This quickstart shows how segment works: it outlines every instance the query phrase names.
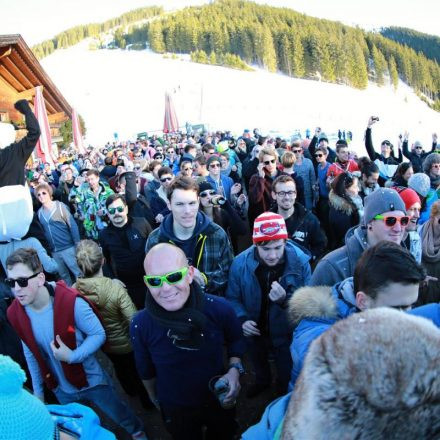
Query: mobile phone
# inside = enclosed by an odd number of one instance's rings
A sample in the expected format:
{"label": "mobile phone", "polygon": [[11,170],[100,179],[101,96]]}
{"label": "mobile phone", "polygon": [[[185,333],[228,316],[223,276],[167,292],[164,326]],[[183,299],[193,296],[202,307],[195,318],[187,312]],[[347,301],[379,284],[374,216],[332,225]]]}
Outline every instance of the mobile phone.
{"label": "mobile phone", "polygon": [[379,121],[379,117],[372,117],[372,121]]}

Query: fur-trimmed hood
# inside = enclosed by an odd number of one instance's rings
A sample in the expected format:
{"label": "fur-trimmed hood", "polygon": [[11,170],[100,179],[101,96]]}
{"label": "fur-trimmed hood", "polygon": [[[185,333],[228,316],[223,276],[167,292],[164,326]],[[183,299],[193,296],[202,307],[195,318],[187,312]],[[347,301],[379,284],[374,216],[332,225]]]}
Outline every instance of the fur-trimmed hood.
{"label": "fur-trimmed hood", "polygon": [[297,290],[289,300],[288,309],[289,318],[294,324],[298,324],[302,319],[318,317],[332,318],[336,318],[337,314],[337,305],[332,293],[332,288],[328,286],[306,286]]}
{"label": "fur-trimmed hood", "polygon": [[297,382],[285,416],[281,438],[285,440],[357,439],[370,440],[386,438],[413,439],[432,439],[440,437],[440,369],[439,356],[440,330],[428,320],[386,308],[378,308],[354,315],[337,323],[324,333],[311,344],[300,377]]}
{"label": "fur-trimmed hood", "polygon": [[329,194],[329,204],[336,210],[344,212],[348,216],[352,214],[354,210],[354,208],[352,204],[351,204],[345,199],[336,194],[332,189]]}
{"label": "fur-trimmed hood", "polygon": [[298,325],[302,319],[329,319],[344,318],[349,315],[356,309],[355,302],[355,297],[353,291],[353,278],[350,277],[332,287],[326,286],[306,286],[298,289],[290,299],[288,305],[288,312],[289,318],[293,324]]}

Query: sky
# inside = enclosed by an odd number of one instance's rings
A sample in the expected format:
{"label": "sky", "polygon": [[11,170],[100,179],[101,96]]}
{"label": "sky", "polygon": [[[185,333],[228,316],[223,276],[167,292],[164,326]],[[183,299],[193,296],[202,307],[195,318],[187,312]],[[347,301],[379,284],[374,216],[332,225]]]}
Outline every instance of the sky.
{"label": "sky", "polygon": [[[154,5],[161,5],[168,9],[173,9],[191,5],[200,5],[209,2],[205,0],[52,0],[0,0],[0,9],[2,17],[2,22],[0,26],[0,34],[20,33],[30,46],[49,38],[62,31],[72,26],[94,22],[101,22],[136,8]],[[264,3],[272,6],[287,7],[312,16],[340,21],[350,25],[358,25],[365,28],[370,29],[393,25],[407,27],[423,32],[440,36],[440,23],[438,19],[440,12],[440,2],[436,0],[369,0],[363,1],[345,0],[257,0],[258,3]]]}

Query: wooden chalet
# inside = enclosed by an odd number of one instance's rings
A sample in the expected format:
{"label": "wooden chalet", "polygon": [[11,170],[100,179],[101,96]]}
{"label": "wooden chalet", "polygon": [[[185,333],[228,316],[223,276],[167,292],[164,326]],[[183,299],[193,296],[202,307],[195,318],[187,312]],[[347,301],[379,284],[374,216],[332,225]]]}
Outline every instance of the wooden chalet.
{"label": "wooden chalet", "polygon": [[[20,99],[29,99],[32,107],[36,86],[42,86],[46,109],[51,130],[52,141],[57,142],[61,140],[59,129],[61,123],[72,117],[72,108],[48,76],[31,50],[19,34],[12,35],[0,35],[0,122],[12,122],[19,125],[23,125],[23,116],[15,110],[14,103]],[[18,137],[21,137],[19,132]]]}

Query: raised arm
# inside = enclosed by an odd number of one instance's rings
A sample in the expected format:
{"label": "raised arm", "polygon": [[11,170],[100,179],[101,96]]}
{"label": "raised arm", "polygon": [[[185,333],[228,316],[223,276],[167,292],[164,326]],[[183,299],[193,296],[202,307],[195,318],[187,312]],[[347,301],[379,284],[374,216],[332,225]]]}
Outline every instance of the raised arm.
{"label": "raised arm", "polygon": [[377,154],[374,149],[372,141],[371,130],[372,125],[378,121],[378,118],[373,116],[369,118],[365,135],[365,146],[370,160],[374,161],[376,158]]}

